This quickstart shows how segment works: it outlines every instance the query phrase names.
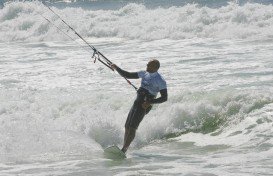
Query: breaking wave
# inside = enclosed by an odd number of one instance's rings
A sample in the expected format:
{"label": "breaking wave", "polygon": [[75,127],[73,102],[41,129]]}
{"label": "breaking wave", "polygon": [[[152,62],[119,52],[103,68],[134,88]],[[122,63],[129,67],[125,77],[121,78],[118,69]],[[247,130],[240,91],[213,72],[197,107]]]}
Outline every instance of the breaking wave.
{"label": "breaking wave", "polygon": [[211,93],[189,92],[184,92],[172,100],[169,104],[165,105],[164,109],[161,108],[156,110],[154,115],[153,113],[142,127],[142,129],[146,135],[143,139],[149,141],[157,139],[165,139],[177,137],[190,132],[206,134],[210,133],[213,135],[218,135],[224,131],[238,124],[253,113],[260,110],[265,106],[273,103],[273,98],[269,95],[252,92],[243,93],[241,92],[215,92]]}
{"label": "breaking wave", "polygon": [[[273,38],[272,32],[273,28],[273,6],[256,3],[247,3],[240,5],[233,3],[228,3],[227,5],[216,8],[212,8],[195,4],[189,4],[179,7],[174,6],[166,8],[159,7],[151,9],[141,4],[130,3],[116,10],[97,10],[85,9],[81,7],[65,7],[59,8],[52,6],[53,9],[79,32],[83,37],[98,38],[113,37],[129,39],[154,40],[167,38],[172,39],[212,38],[229,39],[252,39],[267,40]],[[52,14],[41,2],[12,2],[6,4],[0,11],[0,41],[4,42],[17,41],[40,41],[63,40],[70,40],[60,32],[53,26],[40,16],[41,14],[52,21],[63,30],[67,32],[67,29],[57,17]],[[72,32],[68,33],[73,36]]]}

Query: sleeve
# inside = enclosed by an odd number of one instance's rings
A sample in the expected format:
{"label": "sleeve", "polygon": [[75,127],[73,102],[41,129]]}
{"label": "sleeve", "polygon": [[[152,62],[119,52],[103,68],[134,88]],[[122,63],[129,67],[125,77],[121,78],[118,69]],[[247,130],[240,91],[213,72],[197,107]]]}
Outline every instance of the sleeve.
{"label": "sleeve", "polygon": [[159,90],[167,89],[167,85],[165,80],[162,78],[161,78],[158,84]]}
{"label": "sleeve", "polygon": [[146,71],[141,71],[137,72],[139,78],[143,78],[145,75]]}
{"label": "sleeve", "polygon": [[128,72],[124,70],[120,69],[122,68],[117,67],[116,69],[119,74],[124,77],[130,79],[138,79],[139,77],[137,72]]}

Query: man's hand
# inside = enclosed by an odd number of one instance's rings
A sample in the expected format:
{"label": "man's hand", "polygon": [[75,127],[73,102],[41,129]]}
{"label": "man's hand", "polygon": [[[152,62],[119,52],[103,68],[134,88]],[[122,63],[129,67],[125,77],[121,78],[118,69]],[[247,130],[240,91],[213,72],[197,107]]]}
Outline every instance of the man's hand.
{"label": "man's hand", "polygon": [[142,105],[142,108],[146,110],[151,104],[150,103],[145,101]]}
{"label": "man's hand", "polygon": [[109,66],[114,70],[116,70],[117,66],[118,65],[112,64]]}

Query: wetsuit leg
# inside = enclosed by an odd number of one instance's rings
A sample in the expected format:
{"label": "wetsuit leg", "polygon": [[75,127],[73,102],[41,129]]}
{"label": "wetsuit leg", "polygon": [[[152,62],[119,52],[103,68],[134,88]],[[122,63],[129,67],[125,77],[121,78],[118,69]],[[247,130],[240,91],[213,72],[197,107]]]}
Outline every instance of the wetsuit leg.
{"label": "wetsuit leg", "polygon": [[141,105],[139,105],[136,103],[135,102],[129,113],[125,124],[125,128],[132,128],[137,129],[140,123],[143,119],[145,115],[146,114],[144,109],[143,109]]}

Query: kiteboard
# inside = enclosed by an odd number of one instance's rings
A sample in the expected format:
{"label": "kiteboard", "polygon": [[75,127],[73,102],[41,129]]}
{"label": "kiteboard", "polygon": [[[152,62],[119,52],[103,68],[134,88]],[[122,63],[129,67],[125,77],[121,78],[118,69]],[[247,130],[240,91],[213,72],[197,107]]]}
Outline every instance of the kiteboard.
{"label": "kiteboard", "polygon": [[104,149],[104,154],[106,158],[111,159],[125,159],[126,157],[125,153],[119,149],[120,148],[115,145],[112,146],[108,147]]}

